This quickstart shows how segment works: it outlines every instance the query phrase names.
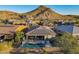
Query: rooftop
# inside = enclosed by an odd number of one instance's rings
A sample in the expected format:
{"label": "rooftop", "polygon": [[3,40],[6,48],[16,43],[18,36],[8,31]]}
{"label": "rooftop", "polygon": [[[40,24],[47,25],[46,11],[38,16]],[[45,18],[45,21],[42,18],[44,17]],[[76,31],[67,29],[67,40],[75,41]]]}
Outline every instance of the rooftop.
{"label": "rooftop", "polygon": [[13,33],[17,31],[21,31],[24,27],[25,29],[24,25],[4,25],[0,26],[0,34],[9,34]]}
{"label": "rooftop", "polygon": [[72,25],[59,25],[54,28],[63,32],[66,32],[75,34],[79,34],[79,27]]}
{"label": "rooftop", "polygon": [[16,31],[14,30],[19,26],[17,26],[5,25],[6,26],[2,25],[4,26],[0,26],[0,34],[5,34],[3,33],[8,34],[9,34]]}
{"label": "rooftop", "polygon": [[40,26],[26,33],[28,35],[34,35],[38,36],[43,35],[55,35],[56,34],[53,30],[46,26]]}

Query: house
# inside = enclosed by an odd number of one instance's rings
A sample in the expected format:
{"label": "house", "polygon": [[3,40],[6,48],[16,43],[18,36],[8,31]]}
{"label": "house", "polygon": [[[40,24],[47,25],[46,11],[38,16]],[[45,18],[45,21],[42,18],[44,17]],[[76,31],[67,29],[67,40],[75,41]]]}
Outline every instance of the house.
{"label": "house", "polygon": [[[25,27],[26,29],[26,26],[20,25],[21,26],[17,25],[3,25],[1,26],[0,27],[0,39],[13,39],[14,37],[15,32],[22,31]],[[20,29],[20,30],[19,31],[19,29]]]}
{"label": "house", "polygon": [[0,26],[0,39],[6,39],[6,35],[9,40],[10,37],[11,39],[13,35],[15,31],[15,29],[18,27],[10,26],[6,26],[8,25],[4,26]]}
{"label": "house", "polygon": [[13,22],[13,25],[24,25],[28,24],[24,21],[16,21],[18,22]]}
{"label": "house", "polygon": [[63,24],[61,25],[57,25],[55,28],[56,32],[63,33],[64,32],[72,34],[72,36],[79,36],[79,27],[75,26],[72,24],[71,25],[69,24],[67,25],[66,23],[65,25]]}
{"label": "house", "polygon": [[46,26],[38,26],[37,28],[33,29],[32,30],[27,32],[26,35],[26,39],[29,43],[31,40],[32,44],[34,41],[38,41],[39,42],[43,40],[49,39],[56,36],[56,34],[53,30]]}

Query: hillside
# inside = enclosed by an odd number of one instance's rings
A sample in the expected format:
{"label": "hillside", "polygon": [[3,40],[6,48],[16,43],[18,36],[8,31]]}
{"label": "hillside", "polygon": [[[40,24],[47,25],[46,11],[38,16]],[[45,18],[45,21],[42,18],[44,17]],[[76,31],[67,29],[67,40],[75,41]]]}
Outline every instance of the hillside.
{"label": "hillside", "polygon": [[20,19],[20,15],[19,17],[20,14],[10,11],[0,11],[0,19]]}
{"label": "hillside", "polygon": [[68,15],[66,16],[73,17],[79,19],[79,15]]}
{"label": "hillside", "polygon": [[10,11],[0,11],[0,19],[9,19],[7,20],[12,19],[17,19],[15,20],[19,19],[17,20],[24,19],[37,20],[38,19],[39,20],[43,19],[42,20],[48,19],[46,20],[66,20],[71,19],[69,20],[74,19],[76,18],[74,17],[68,16],[59,14],[54,11],[51,9],[45,6],[41,6],[43,5],[40,6],[34,10],[26,13],[22,13],[22,14]]}
{"label": "hillside", "polygon": [[74,19],[74,17],[66,16],[67,15],[62,15],[57,13],[51,9],[45,6],[39,6],[38,8],[30,12],[24,14],[26,15],[29,20],[29,18],[32,19],[42,19],[55,20],[59,20],[64,19],[62,20],[66,19],[64,20],[69,19]]}

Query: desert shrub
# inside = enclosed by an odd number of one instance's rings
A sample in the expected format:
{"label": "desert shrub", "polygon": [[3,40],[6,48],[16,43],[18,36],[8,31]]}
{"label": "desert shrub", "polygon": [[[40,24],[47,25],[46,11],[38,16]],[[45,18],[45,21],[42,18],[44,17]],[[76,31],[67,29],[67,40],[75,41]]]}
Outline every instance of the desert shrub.
{"label": "desert shrub", "polygon": [[76,38],[71,35],[72,34],[67,33],[63,33],[62,36],[57,36],[54,41],[54,44],[59,47],[62,47],[64,53],[79,53],[79,46]]}
{"label": "desert shrub", "polygon": [[12,50],[13,46],[12,48],[12,42],[0,42],[0,53],[8,53]]}

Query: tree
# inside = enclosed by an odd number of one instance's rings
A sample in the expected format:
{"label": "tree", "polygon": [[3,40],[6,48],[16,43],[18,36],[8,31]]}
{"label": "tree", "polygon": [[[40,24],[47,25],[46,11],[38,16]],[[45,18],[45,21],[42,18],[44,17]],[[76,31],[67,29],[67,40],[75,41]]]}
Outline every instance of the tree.
{"label": "tree", "polygon": [[24,38],[24,33],[22,32],[16,32],[15,37],[15,41],[17,42],[21,42]]}
{"label": "tree", "polygon": [[[67,33],[63,33],[62,36],[57,36],[55,39],[55,45],[62,48],[65,54],[66,53],[79,53],[79,46],[76,38],[71,35],[72,34]],[[75,52],[75,50],[76,50],[76,51]]]}
{"label": "tree", "polygon": [[14,47],[19,47],[22,43],[22,42],[25,38],[25,36],[23,32],[16,32],[14,41],[13,46]]}
{"label": "tree", "polygon": [[9,24],[9,21],[7,19],[2,22],[5,24]]}

